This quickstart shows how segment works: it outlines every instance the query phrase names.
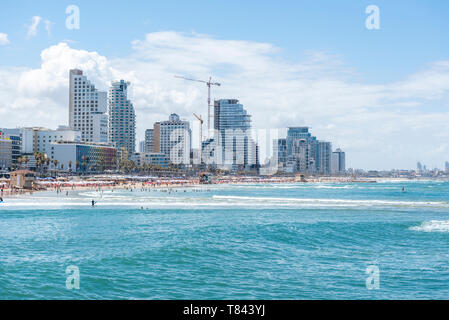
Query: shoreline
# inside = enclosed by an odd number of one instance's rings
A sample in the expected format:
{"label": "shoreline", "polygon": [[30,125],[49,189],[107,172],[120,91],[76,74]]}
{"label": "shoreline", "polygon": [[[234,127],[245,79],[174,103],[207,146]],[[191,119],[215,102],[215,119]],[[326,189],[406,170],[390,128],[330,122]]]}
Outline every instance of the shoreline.
{"label": "shoreline", "polygon": [[[200,183],[199,179],[189,179],[185,180],[179,179],[155,179],[139,181],[129,181],[110,177],[110,179],[98,179],[88,178],[84,180],[79,178],[65,181],[42,181],[37,182],[38,188],[32,190],[26,189],[20,189],[2,188],[0,196],[3,198],[19,197],[23,195],[31,195],[35,193],[52,191],[58,193],[67,193],[71,191],[79,192],[79,191],[138,190],[157,189],[168,190],[178,188],[211,187],[222,185],[240,185],[263,184],[292,184],[296,183],[307,184],[318,184],[325,183],[344,184],[367,183],[383,183],[390,182],[395,183],[437,181],[443,182],[449,180],[445,179],[430,179],[386,178],[369,178],[357,179],[350,177],[320,177],[303,180],[291,177],[261,178],[246,177],[235,177],[223,179],[219,179],[213,183],[207,184]],[[138,176],[129,179],[140,180]]]}

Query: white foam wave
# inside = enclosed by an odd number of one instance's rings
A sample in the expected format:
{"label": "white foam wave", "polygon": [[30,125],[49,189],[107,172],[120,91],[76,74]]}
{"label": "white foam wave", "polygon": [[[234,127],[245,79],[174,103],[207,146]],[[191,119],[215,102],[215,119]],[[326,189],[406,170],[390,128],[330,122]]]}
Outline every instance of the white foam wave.
{"label": "white foam wave", "polygon": [[411,227],[408,229],[414,231],[429,232],[449,232],[449,221],[445,220],[447,221],[432,220],[432,221],[423,222],[420,226]]}
{"label": "white foam wave", "polygon": [[258,197],[232,196],[224,196],[214,195],[213,198],[215,199],[242,200],[247,200],[265,202],[289,202],[308,203],[315,202],[319,203],[338,204],[344,204],[367,205],[381,205],[414,206],[446,206],[449,204],[447,202],[417,201],[400,201],[378,200],[361,200],[339,199],[313,199],[291,198]]}

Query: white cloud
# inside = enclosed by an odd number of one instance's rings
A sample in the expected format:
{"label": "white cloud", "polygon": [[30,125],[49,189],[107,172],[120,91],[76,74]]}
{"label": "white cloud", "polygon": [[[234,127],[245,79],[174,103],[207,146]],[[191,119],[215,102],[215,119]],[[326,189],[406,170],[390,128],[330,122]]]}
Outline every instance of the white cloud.
{"label": "white cloud", "polygon": [[27,37],[29,38],[37,35],[38,25],[39,27],[40,22],[42,21],[42,17],[38,16],[33,16],[32,19],[32,21],[29,27],[28,28]]}
{"label": "white cloud", "polygon": [[198,127],[192,113],[207,115],[207,88],[203,84],[176,79],[173,75],[185,75],[205,80],[211,75],[223,85],[212,90],[213,98],[239,98],[253,117],[253,125],[258,128],[280,128],[288,126],[307,125],[312,127],[312,133],[320,139],[332,141],[335,147],[341,147],[347,151],[348,166],[367,168],[411,168],[418,159],[430,165],[440,165],[449,158],[449,131],[446,126],[449,121],[449,61],[436,62],[397,82],[370,85],[355,80],[359,76],[337,57],[311,51],[302,61],[286,61],[280,58],[281,49],[270,44],[244,41],[220,40],[202,35],[171,32],[150,33],[143,39],[132,42],[133,53],[126,57],[109,59],[96,52],[72,49],[67,43],[60,43],[44,50],[41,55],[42,63],[39,69],[0,69],[0,118],[3,126],[39,125],[53,127],[68,122],[68,70],[79,67],[101,90],[106,90],[111,80],[122,78],[133,82],[131,94],[137,113],[138,136],[142,139],[144,131],[155,121],[166,119],[169,113],[174,112],[191,121],[192,127]]}
{"label": "white cloud", "polygon": [[9,44],[8,34],[2,33],[0,33],[0,45],[5,45]]}

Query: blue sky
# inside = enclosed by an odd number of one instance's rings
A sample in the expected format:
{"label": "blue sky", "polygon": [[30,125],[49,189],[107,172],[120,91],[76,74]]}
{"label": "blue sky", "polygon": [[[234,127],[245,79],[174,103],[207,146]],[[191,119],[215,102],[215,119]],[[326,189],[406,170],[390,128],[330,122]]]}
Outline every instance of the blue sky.
{"label": "blue sky", "polygon": [[[214,97],[238,97],[253,115],[254,126],[259,128],[309,125],[318,138],[332,140],[334,147],[341,147],[348,152],[348,166],[371,169],[413,168],[417,160],[441,167],[449,158],[449,134],[447,128],[449,113],[449,1],[418,1],[414,0],[376,1],[341,0],[337,1],[252,1],[131,1],[19,1],[3,2],[0,17],[0,34],[7,34],[7,41],[0,42],[0,122],[0,126],[40,125],[54,127],[56,123],[65,124],[67,116],[67,68],[82,67],[99,88],[106,89],[113,77],[125,77],[134,83],[133,99],[138,117],[138,138],[143,140],[143,132],[152,122],[162,120],[172,111],[195,123],[192,112],[204,114],[205,89],[197,85],[173,80],[174,73],[203,79],[213,74],[224,85],[214,91]],[[67,6],[72,4],[80,7],[80,30],[68,30],[65,26]],[[367,5],[377,5],[380,9],[380,30],[368,30],[365,26]],[[41,20],[34,36],[27,35],[32,20],[37,15]],[[36,109],[41,111],[37,119],[29,117]],[[18,111],[4,117],[11,106]],[[45,30],[45,20],[50,24],[50,33]]]}
{"label": "blue sky", "polygon": [[[449,27],[449,1],[418,1],[414,0],[390,1],[356,1],[352,0],[332,1],[234,1],[172,1],[38,1],[18,1],[3,2],[0,24],[0,30],[9,34],[11,45],[0,50],[0,60],[2,65],[37,66],[40,62],[39,53],[48,46],[62,40],[72,40],[77,42],[72,46],[88,50],[97,51],[107,56],[119,56],[131,53],[129,43],[149,32],[169,30],[207,34],[220,39],[248,40],[271,43],[283,49],[282,55],[287,59],[299,57],[310,50],[341,56],[345,63],[361,72],[364,80],[372,82],[397,79],[421,66],[433,61],[447,58],[449,47],[447,39]],[[26,30],[32,16],[38,15],[53,22],[50,36],[43,32],[31,40],[26,40]],[[76,31],[65,29],[65,8],[71,4],[79,5],[81,13],[81,29]],[[364,23],[366,18],[365,7],[371,4],[379,6],[381,13],[381,30],[372,31],[365,28]]]}

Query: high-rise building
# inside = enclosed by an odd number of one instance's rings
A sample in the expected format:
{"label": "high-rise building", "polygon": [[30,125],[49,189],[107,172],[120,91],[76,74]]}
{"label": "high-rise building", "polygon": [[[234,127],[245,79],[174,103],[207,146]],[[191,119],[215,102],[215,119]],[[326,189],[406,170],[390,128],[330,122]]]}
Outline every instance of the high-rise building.
{"label": "high-rise building", "polygon": [[308,127],[290,127],[287,134],[286,145],[287,143],[287,166],[286,170],[290,172],[313,173],[317,171],[317,162],[318,142],[316,137],[312,136]]}
{"label": "high-rise building", "polygon": [[346,171],[345,158],[345,152],[344,152],[340,149],[335,149],[337,150],[332,153],[331,168],[331,173],[334,174],[341,174],[345,172]]}
{"label": "high-rise building", "polygon": [[108,143],[108,126],[107,103],[107,92],[98,91],[92,83],[83,75],[83,71],[76,69],[70,70],[69,91],[69,124],[70,128],[81,132],[81,137],[82,141]]}
{"label": "high-rise building", "polygon": [[288,157],[287,150],[287,141],[284,137],[283,139],[279,139],[275,140],[273,146],[274,150],[274,154],[277,158],[277,163],[278,169],[280,169],[284,168],[287,162],[287,155]]}
{"label": "high-rise building", "polygon": [[320,141],[318,141],[316,157],[316,169],[319,174],[329,175],[331,172],[332,147],[330,142]]}
{"label": "high-rise building", "polygon": [[163,153],[168,157],[173,164],[178,164],[190,165],[191,139],[191,131],[189,122],[181,120],[177,114],[171,114],[168,121],[156,122],[154,125],[153,140],[154,142],[153,153]]}
{"label": "high-rise building", "polygon": [[147,129],[145,132],[145,147],[144,152],[149,153],[153,153],[154,151],[154,129]]}
{"label": "high-rise building", "polygon": [[[340,158],[334,159],[332,152],[332,146],[330,142],[318,141],[316,137],[311,134],[308,127],[289,127],[286,139],[277,139],[274,144],[273,149],[274,156],[277,156],[278,166],[278,171],[293,173],[303,173],[312,174],[316,173],[326,175],[332,174],[332,163],[336,164],[336,170],[340,170]],[[341,154],[341,165],[344,172],[344,153]]]}
{"label": "high-rise building", "polygon": [[446,161],[445,164],[445,171],[449,172],[449,161]]}
{"label": "high-rise building", "polygon": [[256,166],[258,162],[256,158],[257,154],[256,145],[251,136],[251,117],[237,99],[221,99],[214,102],[214,123],[215,135],[214,140],[221,149],[221,163],[217,163],[224,168],[234,170],[249,169]]}
{"label": "high-rise building", "polygon": [[113,144],[117,149],[121,150],[124,148],[130,156],[135,153],[136,143],[136,119],[134,107],[130,100],[127,97],[128,88],[130,83],[123,80],[112,82],[110,87],[108,100],[109,104],[109,142]]}

